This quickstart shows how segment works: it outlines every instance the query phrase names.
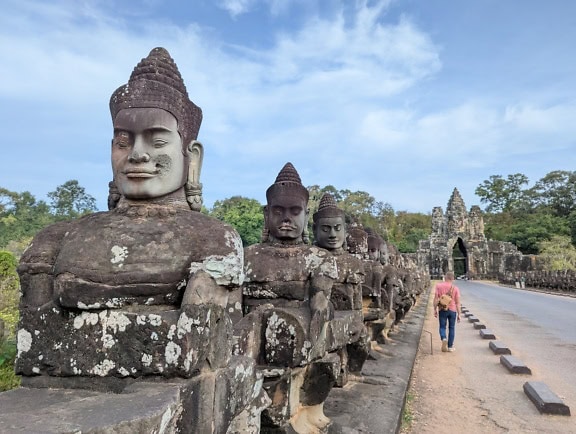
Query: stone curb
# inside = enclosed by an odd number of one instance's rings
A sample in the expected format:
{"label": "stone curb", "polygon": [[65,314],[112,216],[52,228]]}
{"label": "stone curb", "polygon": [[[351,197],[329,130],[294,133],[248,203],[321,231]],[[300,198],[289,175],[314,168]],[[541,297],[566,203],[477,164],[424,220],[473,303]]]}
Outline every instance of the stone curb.
{"label": "stone curb", "polygon": [[519,359],[514,356],[510,355],[500,355],[500,363],[506,367],[508,371],[514,374],[523,374],[532,375],[531,370]]}
{"label": "stone curb", "polygon": [[507,355],[505,354],[511,355],[511,351],[506,345],[499,341],[495,340],[494,340],[490,342],[489,343],[489,347],[493,352],[494,354],[499,355]]}
{"label": "stone curb", "polygon": [[496,339],[496,337],[492,331],[486,328],[484,329],[480,329],[480,330],[479,334],[482,339]]}
{"label": "stone curb", "polygon": [[524,383],[523,388],[525,393],[541,413],[570,416],[570,409],[545,383],[534,381]]}
{"label": "stone curb", "polygon": [[482,323],[478,322],[474,322],[476,323],[473,323],[474,329],[486,329],[486,326]]}

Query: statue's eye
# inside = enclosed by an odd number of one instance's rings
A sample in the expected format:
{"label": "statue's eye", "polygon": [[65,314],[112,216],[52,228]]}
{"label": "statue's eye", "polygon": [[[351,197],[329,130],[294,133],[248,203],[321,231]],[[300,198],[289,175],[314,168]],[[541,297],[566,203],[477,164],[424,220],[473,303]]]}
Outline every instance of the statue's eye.
{"label": "statue's eye", "polygon": [[155,148],[161,148],[167,145],[168,142],[165,140],[156,138],[155,140],[154,138],[153,144]]}
{"label": "statue's eye", "polygon": [[114,137],[114,145],[120,148],[125,148],[129,146],[130,142],[130,136],[128,132],[124,131],[116,131]]}

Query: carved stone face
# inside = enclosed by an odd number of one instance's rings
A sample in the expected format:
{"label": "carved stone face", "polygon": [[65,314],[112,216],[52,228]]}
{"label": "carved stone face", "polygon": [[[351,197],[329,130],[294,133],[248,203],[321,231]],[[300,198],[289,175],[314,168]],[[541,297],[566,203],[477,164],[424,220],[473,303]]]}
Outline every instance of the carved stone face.
{"label": "carved stone face", "polygon": [[176,118],[167,111],[157,108],[130,108],[119,111],[114,121],[114,137],[112,141],[112,164],[115,182],[120,193],[129,199],[150,199],[164,196],[182,188],[186,181],[187,175],[186,158],[183,152],[182,140],[178,131],[178,124]]}
{"label": "carved stone face", "polygon": [[279,240],[295,240],[301,237],[307,220],[306,206],[306,202],[301,196],[284,195],[271,198],[266,208],[268,227],[270,235]]}
{"label": "carved stone face", "polygon": [[369,259],[376,261],[379,261],[380,257],[380,251],[378,247],[370,246],[369,245],[368,251],[368,255]]}
{"label": "carved stone face", "polygon": [[342,248],[345,238],[346,233],[345,230],[345,223],[343,217],[322,217],[314,224],[314,237],[318,246],[328,250],[332,250]]}

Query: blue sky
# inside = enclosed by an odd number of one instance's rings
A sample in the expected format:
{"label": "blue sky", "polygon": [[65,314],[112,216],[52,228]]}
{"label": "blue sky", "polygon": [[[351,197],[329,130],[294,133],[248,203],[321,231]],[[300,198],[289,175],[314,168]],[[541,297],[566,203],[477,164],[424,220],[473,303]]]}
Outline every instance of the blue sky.
{"label": "blue sky", "polygon": [[111,178],[110,156],[111,122],[107,103],[114,89],[127,82],[133,67],[157,45],[168,49],[180,69],[192,100],[203,109],[204,118],[199,137],[205,148],[202,176],[205,205],[211,207],[215,201],[239,195],[265,202],[265,191],[287,160],[294,164],[305,185],[332,185],[338,189],[361,190],[401,211],[429,213],[435,205],[445,207],[454,186],[459,189],[468,207],[480,203],[473,190],[490,176],[523,173],[534,183],[552,170],[576,170],[576,2],[568,0],[400,0],[378,1],[328,0],[115,0],[3,0],[0,20],[0,116],[3,135],[0,186],[18,192],[29,191],[40,199],[68,180],[75,179],[96,199],[100,210],[106,209],[107,185]]}

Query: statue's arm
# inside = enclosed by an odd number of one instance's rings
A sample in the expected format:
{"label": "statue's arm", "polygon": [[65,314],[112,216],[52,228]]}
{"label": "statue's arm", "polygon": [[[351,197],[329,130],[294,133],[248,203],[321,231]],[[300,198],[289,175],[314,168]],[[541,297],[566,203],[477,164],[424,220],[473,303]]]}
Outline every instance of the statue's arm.
{"label": "statue's arm", "polygon": [[18,268],[22,295],[20,304],[24,308],[31,308],[41,306],[53,300],[54,266],[60,250],[63,239],[70,228],[70,222],[61,222],[49,226],[40,231],[33,239],[31,243],[22,256]]}
{"label": "statue's arm", "polygon": [[230,292],[238,289],[244,281],[244,253],[240,236],[234,229],[227,227],[221,234],[223,240],[218,244],[218,250],[192,262],[190,266],[190,276],[183,296],[182,305],[215,304],[226,307]]}

